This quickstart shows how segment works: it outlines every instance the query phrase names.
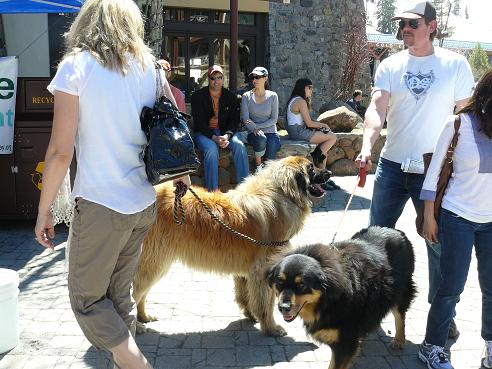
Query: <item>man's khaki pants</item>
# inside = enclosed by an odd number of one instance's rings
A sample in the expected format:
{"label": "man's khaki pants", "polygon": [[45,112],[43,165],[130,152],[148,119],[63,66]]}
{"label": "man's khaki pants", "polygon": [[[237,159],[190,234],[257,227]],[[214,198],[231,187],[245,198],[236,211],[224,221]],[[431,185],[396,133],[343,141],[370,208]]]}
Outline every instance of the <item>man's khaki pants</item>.
{"label": "man's khaki pants", "polygon": [[143,211],[133,214],[122,214],[103,206],[77,197],[74,217],[70,231],[69,264],[68,286],[71,306],[77,320],[85,336],[97,348],[111,349],[135,333],[136,325],[136,306],[132,296],[132,283],[142,246],[143,239],[155,219],[156,212],[154,203]]}

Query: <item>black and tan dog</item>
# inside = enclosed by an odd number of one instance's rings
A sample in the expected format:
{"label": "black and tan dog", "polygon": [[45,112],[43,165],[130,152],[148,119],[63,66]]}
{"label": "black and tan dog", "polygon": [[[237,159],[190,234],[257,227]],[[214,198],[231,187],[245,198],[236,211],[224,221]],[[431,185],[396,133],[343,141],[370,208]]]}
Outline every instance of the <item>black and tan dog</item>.
{"label": "black and tan dog", "polygon": [[329,345],[333,351],[329,369],[345,369],[349,367],[358,350],[360,338],[377,329],[381,321],[391,309],[395,317],[396,333],[391,346],[396,349],[401,349],[405,343],[405,315],[416,293],[416,289],[412,279],[414,268],[414,252],[410,242],[403,232],[389,228],[371,227],[357,233],[349,240],[336,243],[332,246],[321,244],[305,246],[274,260],[266,272],[269,283],[274,289],[278,297],[278,308],[287,322],[293,321],[299,315],[303,320],[307,333],[318,341]]}

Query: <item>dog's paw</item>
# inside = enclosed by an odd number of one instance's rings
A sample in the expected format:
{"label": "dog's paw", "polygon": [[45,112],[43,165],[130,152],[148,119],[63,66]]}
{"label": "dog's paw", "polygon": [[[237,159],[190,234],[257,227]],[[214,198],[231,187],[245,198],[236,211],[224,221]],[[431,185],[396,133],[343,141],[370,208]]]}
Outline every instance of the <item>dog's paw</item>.
{"label": "dog's paw", "polygon": [[274,325],[272,328],[266,329],[262,332],[266,335],[269,336],[278,336],[278,337],[287,335],[287,332],[282,326],[278,325]]}
{"label": "dog's paw", "polygon": [[395,338],[393,338],[390,343],[390,348],[394,350],[401,350],[404,348],[406,341],[404,340],[399,340]]}
{"label": "dog's paw", "polygon": [[139,313],[137,316],[137,318],[138,322],[145,323],[153,322],[158,320],[158,318],[150,315],[146,313]]}
{"label": "dog's paw", "polygon": [[145,324],[141,322],[137,321],[136,326],[136,334],[142,334],[147,333],[147,328]]}

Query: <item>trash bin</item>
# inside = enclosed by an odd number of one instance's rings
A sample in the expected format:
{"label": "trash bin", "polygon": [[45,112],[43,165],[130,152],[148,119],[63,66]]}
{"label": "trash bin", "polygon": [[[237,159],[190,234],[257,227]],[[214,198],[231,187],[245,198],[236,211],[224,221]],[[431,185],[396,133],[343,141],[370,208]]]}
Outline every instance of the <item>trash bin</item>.
{"label": "trash bin", "polygon": [[18,329],[18,306],[17,308],[19,289],[19,277],[17,272],[13,270],[0,268],[0,328],[0,354],[10,350],[16,346],[19,338]]}

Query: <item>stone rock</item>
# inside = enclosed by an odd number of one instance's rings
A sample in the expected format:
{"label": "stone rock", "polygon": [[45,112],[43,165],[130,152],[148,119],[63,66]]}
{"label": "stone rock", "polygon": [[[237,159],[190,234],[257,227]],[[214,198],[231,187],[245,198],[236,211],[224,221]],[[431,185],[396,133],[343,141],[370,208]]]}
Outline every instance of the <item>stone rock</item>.
{"label": "stone rock", "polygon": [[352,146],[352,140],[350,138],[344,137],[345,138],[340,138],[337,142],[338,146],[343,147],[341,148],[350,147]]}
{"label": "stone rock", "polygon": [[232,165],[228,170],[222,167],[219,167],[218,175],[219,177],[219,185],[220,187],[231,184],[230,183],[233,178],[235,182],[235,173],[230,173],[229,170],[232,172],[234,167]]}
{"label": "stone rock", "polygon": [[231,165],[232,159],[230,150],[226,150],[220,150],[219,155],[219,167],[223,168],[227,168]]}
{"label": "stone rock", "polygon": [[354,160],[356,156],[360,152],[356,152],[352,147],[343,147],[343,151],[345,152],[345,158],[349,159],[350,160]]}
{"label": "stone rock", "polygon": [[356,151],[360,152],[361,148],[362,148],[362,144],[363,140],[362,141],[362,136],[359,136],[355,138],[352,143],[352,148]]}
{"label": "stone rock", "polygon": [[290,140],[287,131],[282,129],[278,131],[280,137],[281,147],[277,154],[277,158],[282,158],[295,155],[306,157],[315,149],[316,145],[305,141],[297,140]]}
{"label": "stone rock", "polygon": [[279,117],[277,123],[277,129],[280,130],[285,130],[286,122],[284,117]]}
{"label": "stone rock", "polygon": [[336,161],[345,157],[345,153],[343,149],[337,146],[334,146],[328,151],[326,164],[329,165],[330,165]]}
{"label": "stone rock", "polygon": [[336,161],[332,164],[331,165],[329,169],[335,174],[339,176],[348,175],[353,175],[357,174],[357,168],[356,164],[353,160],[349,160],[349,159],[344,158]]}
{"label": "stone rock", "polygon": [[380,153],[385,143],[386,137],[380,136],[376,141],[373,146],[372,149],[373,162],[377,162],[374,160],[378,160],[380,156]]}
{"label": "stone rock", "polygon": [[347,104],[341,100],[338,100],[334,98],[330,98],[327,102],[323,103],[319,110],[318,109],[318,114],[320,115],[327,111],[336,109],[343,106],[347,108],[352,111],[354,110]]}
{"label": "stone rock", "polygon": [[343,106],[332,110],[326,111],[320,115],[317,119],[317,121],[322,122],[328,124],[332,131],[336,133],[339,132],[351,132],[352,130],[362,119],[359,115],[346,107]]}

